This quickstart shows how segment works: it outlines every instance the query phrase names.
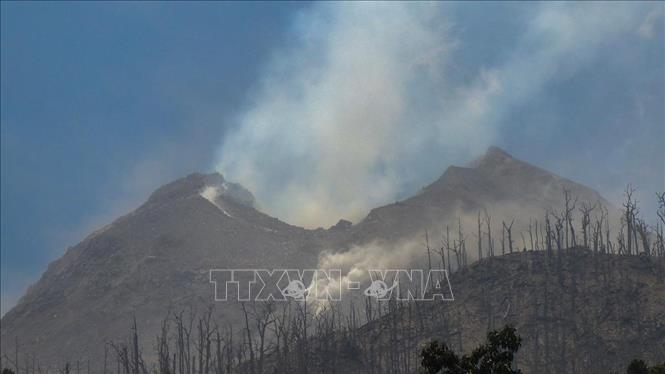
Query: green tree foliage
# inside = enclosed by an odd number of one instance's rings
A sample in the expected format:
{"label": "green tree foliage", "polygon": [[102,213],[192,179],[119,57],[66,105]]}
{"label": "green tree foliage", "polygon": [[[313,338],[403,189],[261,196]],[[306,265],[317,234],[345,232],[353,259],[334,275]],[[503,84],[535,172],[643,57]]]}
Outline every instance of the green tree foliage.
{"label": "green tree foliage", "polygon": [[425,346],[421,353],[422,360],[421,364],[427,374],[521,374],[520,370],[512,368],[514,356],[521,344],[521,337],[517,335],[515,328],[508,326],[499,331],[495,330],[488,333],[486,343],[474,349],[470,355],[458,356],[444,344],[434,341]]}
{"label": "green tree foliage", "polygon": [[627,368],[626,371],[627,374],[649,374],[649,370],[648,367],[645,362],[639,359],[633,359]]}
{"label": "green tree foliage", "polygon": [[2,374],[14,374],[14,371],[8,368],[5,368],[2,370]]}
{"label": "green tree foliage", "polygon": [[626,369],[626,374],[665,374],[665,363],[660,364],[650,367],[648,367],[646,363],[640,359],[633,359]]}
{"label": "green tree foliage", "polygon": [[649,370],[649,374],[665,374],[665,362],[663,362],[663,363],[652,366]]}

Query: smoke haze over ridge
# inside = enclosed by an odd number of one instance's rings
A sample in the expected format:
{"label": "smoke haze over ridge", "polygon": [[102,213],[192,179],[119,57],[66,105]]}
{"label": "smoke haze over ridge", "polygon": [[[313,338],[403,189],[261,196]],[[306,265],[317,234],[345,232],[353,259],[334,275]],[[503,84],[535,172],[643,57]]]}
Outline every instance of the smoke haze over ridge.
{"label": "smoke haze over ridge", "polygon": [[388,3],[345,4],[335,3],[113,3],[67,4],[2,2],[2,87],[0,118],[2,134],[2,314],[7,311],[53,260],[90,233],[137,207],[159,186],[195,171],[220,170],[229,180],[243,183],[258,197],[258,207],[268,213],[308,227],[333,224],[339,217],[356,221],[372,207],[408,197],[441,175],[448,165],[464,165],[493,143],[521,159],[593,188],[619,206],[625,184],[634,183],[644,218],[654,218],[654,192],[665,190],[665,35],[663,2],[568,3],[451,2],[430,4]]}
{"label": "smoke haze over ridge", "polygon": [[295,41],[291,46],[278,50],[264,71],[261,82],[246,109],[238,118],[238,126],[226,135],[219,149],[217,170],[254,191],[262,208],[288,222],[308,227],[329,226],[341,218],[359,219],[372,207],[398,199],[405,191],[413,192],[439,174],[444,166],[469,159],[490,145],[504,141],[513,130],[507,122],[513,112],[542,93],[548,85],[564,76],[571,76],[597,62],[597,52],[613,40],[627,33],[647,37],[654,18],[653,10],[644,4],[539,4],[526,12],[524,31],[504,57],[491,66],[480,65],[470,79],[456,77],[456,51],[460,44],[446,6],[442,4],[369,3],[345,4],[315,4],[301,13],[292,30]]}

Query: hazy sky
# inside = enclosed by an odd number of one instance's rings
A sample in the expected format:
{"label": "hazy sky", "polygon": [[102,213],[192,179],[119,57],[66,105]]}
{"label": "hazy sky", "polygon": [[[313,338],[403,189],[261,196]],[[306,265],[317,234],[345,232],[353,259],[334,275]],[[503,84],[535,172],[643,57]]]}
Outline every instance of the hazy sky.
{"label": "hazy sky", "polygon": [[662,3],[523,4],[519,3],[359,4],[325,3],[1,3],[2,310],[3,314],[54,259],[90,231],[135,208],[155,187],[190,172],[217,170],[251,188],[267,211],[289,221],[309,226],[326,225],[343,216],[357,219],[371,206],[406,196],[436,178],[448,165],[467,161],[495,143],[516,156],[595,188],[614,201],[627,182],[635,183],[645,204],[656,191],[665,189],[665,45]]}

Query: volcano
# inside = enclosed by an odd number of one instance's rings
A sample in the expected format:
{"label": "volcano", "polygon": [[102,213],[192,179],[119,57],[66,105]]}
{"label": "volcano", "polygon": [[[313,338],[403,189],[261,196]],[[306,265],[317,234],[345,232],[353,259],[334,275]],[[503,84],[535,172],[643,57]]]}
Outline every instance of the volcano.
{"label": "volcano", "polygon": [[3,318],[1,331],[2,353],[11,357],[17,341],[21,351],[36,355],[42,364],[60,365],[64,362],[86,358],[98,362],[104,354],[104,341],[124,338],[132,317],[140,322],[142,345],[151,347],[160,328],[160,321],[168,314],[184,308],[211,310],[215,317],[229,324],[241,323],[236,303],[214,303],[214,290],[209,281],[209,270],[215,268],[314,268],[322,251],[343,251],[354,245],[375,241],[396,241],[421,235],[426,230],[441,230],[442,225],[472,218],[481,212],[493,215],[497,227],[505,220],[517,218],[523,227],[531,217],[541,217],[546,210],[560,207],[565,192],[581,201],[602,204],[613,212],[611,204],[592,189],[515,158],[499,148],[491,147],[483,156],[464,167],[450,166],[441,177],[410,198],[371,210],[364,219],[355,224],[343,220],[329,229],[310,230],[288,224],[259,211],[251,192],[217,174],[192,174],[157,189],[142,206],[91,234],[75,246],[68,248],[62,257],[50,264],[42,276]]}

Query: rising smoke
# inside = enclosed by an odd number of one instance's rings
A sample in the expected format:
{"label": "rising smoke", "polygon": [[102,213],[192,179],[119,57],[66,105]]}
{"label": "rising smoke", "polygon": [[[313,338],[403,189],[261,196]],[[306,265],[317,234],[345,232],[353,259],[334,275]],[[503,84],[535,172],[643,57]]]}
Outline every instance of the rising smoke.
{"label": "rising smoke", "polygon": [[512,111],[539,94],[550,81],[559,74],[572,74],[581,67],[593,63],[594,52],[608,40],[626,32],[637,32],[644,20],[645,8],[616,4],[610,7],[599,4],[538,4],[528,18],[523,36],[497,66],[480,67],[474,77],[463,82],[451,79],[459,41],[447,16],[447,5],[438,3],[317,3],[303,11],[293,24],[291,45],[276,52],[266,69],[248,107],[239,115],[237,127],[225,136],[218,155],[217,169],[230,179],[239,182],[255,193],[264,210],[290,223],[308,227],[328,226],[343,218],[358,220],[372,207],[394,200],[406,191],[413,192],[432,179],[449,164],[469,159],[500,139],[509,130],[501,123]]}

